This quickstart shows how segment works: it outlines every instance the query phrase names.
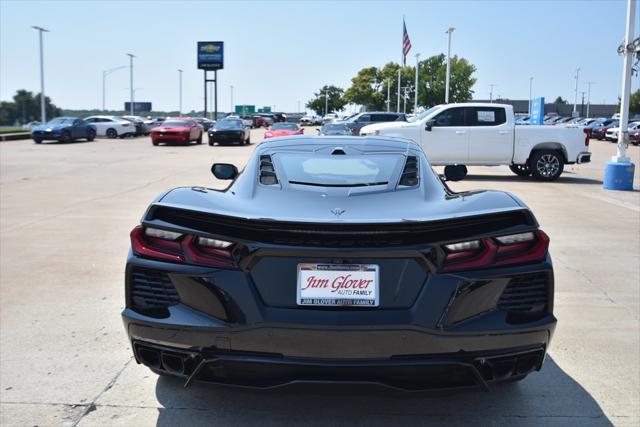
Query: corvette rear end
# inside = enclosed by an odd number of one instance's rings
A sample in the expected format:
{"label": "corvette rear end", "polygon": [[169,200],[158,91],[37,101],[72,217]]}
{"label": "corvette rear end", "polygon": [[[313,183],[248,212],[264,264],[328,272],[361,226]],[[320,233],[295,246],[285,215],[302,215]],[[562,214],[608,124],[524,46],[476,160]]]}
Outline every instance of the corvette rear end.
{"label": "corvette rear end", "polygon": [[[420,148],[410,141],[370,137],[290,137],[260,145],[241,173],[224,192],[197,187],[173,189],[155,200],[131,235],[132,247],[126,267],[126,307],[122,316],[137,360],[157,373],[181,376],[187,385],[194,380],[263,388],[302,382],[373,383],[408,391],[475,386],[486,388],[499,381],[518,380],[541,368],[556,322],[553,313],[553,271],[548,249],[549,240],[529,210],[517,198],[502,192],[451,193],[433,172]],[[221,177],[230,164],[213,170]]]}

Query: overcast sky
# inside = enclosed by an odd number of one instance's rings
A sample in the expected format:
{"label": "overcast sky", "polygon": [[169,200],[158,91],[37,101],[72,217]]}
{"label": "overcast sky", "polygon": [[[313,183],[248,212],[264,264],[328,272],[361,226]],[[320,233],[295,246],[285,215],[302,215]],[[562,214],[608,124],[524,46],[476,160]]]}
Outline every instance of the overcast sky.
{"label": "overcast sky", "polygon": [[[40,25],[52,31],[45,34],[45,93],[61,108],[100,108],[102,101],[102,70],[128,64],[127,51],[135,54],[133,87],[138,88],[135,101],[151,101],[156,110],[178,109],[178,67],[183,69],[183,111],[203,108],[203,72],[196,67],[196,41],[224,40],[225,44],[225,69],[219,73],[219,111],[230,109],[230,85],[234,85],[234,103],[270,105],[281,111],[297,111],[324,83],[347,87],[359,68],[400,60],[403,14],[413,47],[408,62],[414,64],[417,51],[424,57],[447,51],[446,27],[454,26],[452,53],[465,57],[476,66],[475,99],[489,99],[490,84],[495,84],[494,95],[514,99],[528,99],[530,76],[534,77],[534,96],[545,96],[549,101],[559,95],[574,102],[575,68],[580,67],[579,91],[587,91],[586,81],[592,81],[591,103],[616,103],[621,90],[622,59],[615,52],[625,32],[626,1],[564,1],[330,2],[260,2],[82,1],[22,1],[0,0],[0,99],[7,100],[21,87],[39,93],[39,64],[37,32],[30,26]],[[107,77],[107,108],[122,108],[129,95],[129,73],[125,68]],[[634,76],[633,89],[639,88],[639,78]],[[640,29],[640,19],[636,18],[636,35]]]}

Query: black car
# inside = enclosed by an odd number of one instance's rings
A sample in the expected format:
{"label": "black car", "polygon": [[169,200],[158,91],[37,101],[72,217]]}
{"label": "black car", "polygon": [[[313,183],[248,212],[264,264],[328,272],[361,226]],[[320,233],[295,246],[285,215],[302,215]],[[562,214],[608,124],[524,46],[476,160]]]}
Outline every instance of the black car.
{"label": "black car", "polygon": [[358,135],[361,128],[368,125],[383,122],[406,121],[406,115],[402,113],[386,112],[363,112],[351,117],[347,120],[345,122],[351,131],[351,135]]}
{"label": "black car", "polygon": [[287,117],[284,113],[280,112],[274,112],[272,114],[274,118],[274,122],[285,122],[287,121]]}
{"label": "black car", "polygon": [[215,123],[215,125],[208,130],[208,142],[211,147],[217,142],[221,145],[226,144],[250,144],[250,128],[244,124],[243,120],[239,119],[224,119]]}
{"label": "black car", "polygon": [[409,140],[379,137],[308,137],[303,135],[269,140],[256,148],[241,173],[231,164],[213,164],[212,171],[217,179],[232,180],[226,191],[186,186],[164,192],[148,208],[140,224],[131,231],[131,247],[125,271],[126,307],[121,315],[137,361],[159,374],[182,377],[188,386],[194,379],[266,389],[296,382],[378,383],[398,389],[412,390],[475,386],[487,388],[500,381],[516,381],[541,368],[557,322],[553,314],[554,278],[547,237],[526,205],[511,194],[499,191],[451,192],[431,168],[421,147]]}
{"label": "black car", "polygon": [[192,119],[203,127],[204,131],[208,131],[215,122],[207,118],[203,117],[196,117]]}

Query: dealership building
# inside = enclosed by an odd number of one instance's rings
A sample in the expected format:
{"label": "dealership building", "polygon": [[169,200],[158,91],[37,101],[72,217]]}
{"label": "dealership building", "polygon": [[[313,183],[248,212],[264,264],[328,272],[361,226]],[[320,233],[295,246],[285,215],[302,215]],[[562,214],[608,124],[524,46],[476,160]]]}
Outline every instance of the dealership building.
{"label": "dealership building", "polygon": [[[610,117],[619,111],[619,106],[616,104],[589,104],[589,117]],[[492,101],[488,100],[475,100],[472,102],[492,102],[512,105],[516,114],[528,114],[529,110],[529,100],[523,100],[496,99]],[[544,110],[544,114],[557,114],[563,116],[571,116],[573,111],[573,103],[564,104],[550,103],[545,103]],[[577,108],[578,115],[583,117],[586,116],[587,105],[578,103]]]}

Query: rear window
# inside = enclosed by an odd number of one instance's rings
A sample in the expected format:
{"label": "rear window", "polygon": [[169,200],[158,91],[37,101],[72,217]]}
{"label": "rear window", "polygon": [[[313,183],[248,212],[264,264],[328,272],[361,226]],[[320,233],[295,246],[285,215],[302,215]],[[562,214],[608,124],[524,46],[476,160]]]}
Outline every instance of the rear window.
{"label": "rear window", "polygon": [[304,154],[282,153],[278,155],[279,162],[290,184],[332,187],[350,187],[380,185],[384,185],[388,183],[392,175],[404,159],[403,155],[361,155],[357,156],[333,155],[310,157]]}
{"label": "rear window", "polygon": [[294,123],[277,123],[272,126],[272,130],[298,130],[298,126]]}

